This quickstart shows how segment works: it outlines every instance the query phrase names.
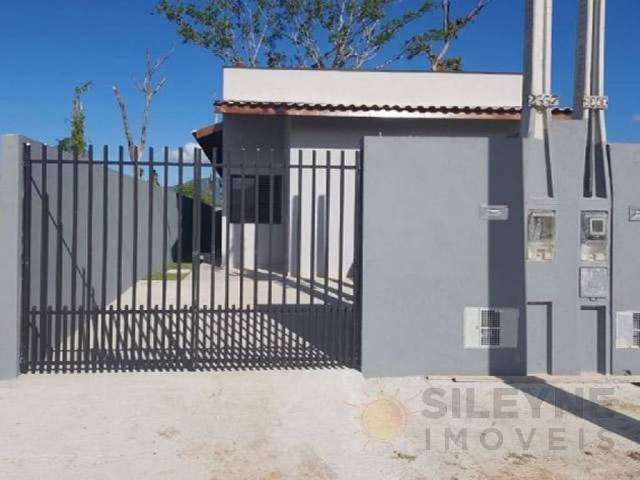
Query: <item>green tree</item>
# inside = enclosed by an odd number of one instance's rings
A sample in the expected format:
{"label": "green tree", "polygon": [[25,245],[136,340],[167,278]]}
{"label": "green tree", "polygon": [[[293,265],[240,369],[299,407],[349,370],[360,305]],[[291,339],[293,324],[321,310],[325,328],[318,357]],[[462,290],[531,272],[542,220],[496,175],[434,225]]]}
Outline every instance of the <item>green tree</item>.
{"label": "green tree", "polygon": [[77,151],[81,156],[85,151],[86,147],[85,134],[85,117],[84,108],[82,102],[82,96],[89,90],[92,85],[92,81],[88,81],[74,88],[74,95],[72,104],[71,132],[69,137],[66,137],[59,141],[59,143],[63,150],[70,152]]}
{"label": "green tree", "polygon": [[[447,56],[453,42],[465,27],[478,17],[490,0],[476,0],[476,6],[460,17],[454,17],[451,12],[451,0],[209,0],[199,2],[187,0],[160,0],[154,10],[173,24],[184,41],[204,47],[211,51],[225,63],[235,66],[280,66],[347,69],[385,66],[403,59],[422,57],[426,59],[430,69],[437,71],[461,69],[461,58]],[[442,28],[427,28],[431,15],[442,15]],[[406,27],[411,23],[416,23],[418,34],[410,35]]]}

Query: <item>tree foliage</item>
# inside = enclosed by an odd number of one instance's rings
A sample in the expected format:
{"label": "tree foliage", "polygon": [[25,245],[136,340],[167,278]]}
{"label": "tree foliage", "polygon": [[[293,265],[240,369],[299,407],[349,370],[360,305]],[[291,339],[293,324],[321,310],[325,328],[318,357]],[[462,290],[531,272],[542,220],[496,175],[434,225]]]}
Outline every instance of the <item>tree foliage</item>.
{"label": "tree foliage", "polygon": [[61,148],[65,151],[71,152],[75,151],[82,155],[85,151],[86,147],[85,134],[85,117],[84,108],[82,102],[82,96],[89,90],[92,85],[92,81],[88,81],[74,88],[74,95],[72,103],[72,108],[71,129],[70,136],[66,137],[59,141]]}
{"label": "tree foliage", "polygon": [[[201,179],[200,184],[200,201],[204,204],[218,207],[222,206],[222,201],[221,197],[222,188],[220,184],[220,180],[217,174],[215,179]],[[175,191],[180,195],[193,199],[195,196],[195,185],[193,180],[189,180],[175,187]]]}
{"label": "tree foliage", "polygon": [[[226,64],[237,66],[279,66],[346,69],[358,69],[371,66],[384,66],[402,59],[424,57],[432,70],[456,70],[461,68],[461,59],[457,57],[447,58],[451,44],[468,24],[475,20],[490,0],[476,0],[476,6],[460,17],[453,17],[450,0],[206,0],[198,2],[191,0],[160,0],[154,10],[174,24],[183,40],[209,49]],[[442,15],[442,28],[428,28],[432,14]],[[409,34],[408,24],[416,24]]]}
{"label": "tree foliage", "polygon": [[441,0],[440,5],[442,24],[442,28],[432,28],[409,39],[404,45],[400,52],[399,57],[410,59],[417,57],[424,56],[433,71],[457,71],[462,70],[462,58],[458,56],[452,57],[447,56],[453,41],[457,39],[464,28],[474,21],[492,0],[477,0],[475,6],[463,15],[458,17],[452,16],[451,5],[451,0]]}

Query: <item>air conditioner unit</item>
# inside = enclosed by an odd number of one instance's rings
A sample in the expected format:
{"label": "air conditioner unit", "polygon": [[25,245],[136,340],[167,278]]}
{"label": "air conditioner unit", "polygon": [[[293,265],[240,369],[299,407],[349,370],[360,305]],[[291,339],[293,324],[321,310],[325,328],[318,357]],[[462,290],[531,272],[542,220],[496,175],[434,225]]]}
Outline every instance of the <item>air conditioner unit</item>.
{"label": "air conditioner unit", "polygon": [[517,338],[519,314],[519,310],[514,308],[478,307],[465,307],[463,321],[464,325],[464,348],[474,349],[509,348],[517,348]]}
{"label": "air conditioner unit", "polygon": [[616,348],[619,349],[640,348],[640,311],[620,311],[616,313]]}

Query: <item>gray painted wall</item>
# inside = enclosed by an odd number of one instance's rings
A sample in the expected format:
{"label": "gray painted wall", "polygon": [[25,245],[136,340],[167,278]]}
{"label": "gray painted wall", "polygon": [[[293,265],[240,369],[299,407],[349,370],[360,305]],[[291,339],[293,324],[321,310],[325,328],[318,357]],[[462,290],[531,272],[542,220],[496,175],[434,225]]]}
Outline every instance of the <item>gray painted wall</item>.
{"label": "gray painted wall", "polygon": [[[106,269],[106,295],[104,300],[107,305],[117,298],[118,186],[118,171],[107,169],[108,193],[106,206],[103,200],[103,185],[104,173],[102,165],[93,166],[93,205],[91,217],[88,210],[89,186],[89,167],[82,163],[78,167],[77,254],[78,268],[75,273],[77,284],[77,305],[89,305],[88,298],[82,301],[83,285],[87,296],[92,289],[96,305],[101,305],[102,271]],[[46,218],[48,233],[48,249],[40,249],[46,239],[42,236],[43,228],[42,173],[40,164],[33,164],[31,242],[31,305],[39,306],[46,300],[47,305],[56,306],[56,259],[58,239],[57,209],[58,195],[58,166],[49,162],[47,166],[47,188],[49,200],[48,214]],[[126,173],[123,177],[123,200],[122,285],[123,291],[133,284],[133,234],[136,227],[138,234],[137,263],[137,280],[147,278],[149,243],[149,183],[143,179],[138,180],[138,223],[134,227],[133,218],[134,178]],[[73,165],[64,164],[62,174],[62,284],[61,297],[62,305],[71,306],[72,252],[73,190]],[[153,191],[152,272],[160,271],[162,263],[162,206],[165,193],[163,188],[156,186]],[[168,261],[172,261],[171,252],[177,241],[178,229],[177,195],[172,190],[168,190],[168,208],[167,241]],[[103,215],[106,207],[107,213],[107,227],[106,232],[107,262],[103,265]],[[41,144],[32,141],[32,159],[41,159]],[[88,230],[89,220],[92,226],[92,243],[88,245]],[[137,304],[143,304],[145,299],[139,291]],[[92,265],[92,277],[88,278],[89,259]],[[45,263],[48,270],[44,284]],[[46,285],[46,298],[42,297]],[[50,152],[50,158],[54,158],[54,152]]]}
{"label": "gray painted wall", "polygon": [[[629,207],[640,207],[640,145],[627,145],[615,144],[610,146],[610,155],[612,175],[613,199],[613,231],[612,286],[613,314],[619,311],[640,311],[640,222],[629,222]],[[640,349],[636,348],[624,349],[613,348],[613,373],[621,374],[629,371],[634,374],[640,374]],[[614,333],[613,337],[615,342],[615,316],[613,323]]]}
{"label": "gray painted wall", "polygon": [[[524,372],[523,351],[512,348],[496,349],[465,349],[463,342],[463,314],[465,306],[511,307],[519,310],[518,344],[523,345],[525,299],[522,216],[523,206],[521,149],[519,139],[490,138],[364,138],[363,230],[363,292],[362,370],[365,375],[464,374],[511,374]],[[510,213],[508,221],[489,221],[480,217],[481,204],[509,205]]]}
{"label": "gray painted wall", "polygon": [[[519,121],[503,120],[490,121],[486,120],[438,119],[351,118],[339,117],[290,117],[289,141],[291,148],[323,148],[356,149],[361,148],[362,138],[368,136],[399,137],[450,137],[454,136],[475,137],[485,137],[491,135],[517,135],[519,126]],[[225,133],[226,129],[226,116],[225,118]]]}
{"label": "gray painted wall", "polygon": [[[364,162],[363,313],[363,372],[368,375],[445,374],[525,374],[636,373],[640,371],[640,348],[616,348],[615,314],[620,311],[640,311],[640,254],[640,222],[629,222],[629,206],[640,207],[637,180],[640,176],[640,145],[610,145],[612,193],[608,198],[584,197],[583,186],[587,129],[583,121],[559,121],[551,122],[547,157],[543,140],[496,137],[484,138],[365,138]],[[463,350],[462,314],[465,306],[512,307],[519,308],[518,349]],[[580,252],[582,212],[588,210],[607,211],[612,219],[610,260],[583,262]],[[536,208],[556,211],[555,255],[551,261],[537,262],[525,260],[528,211]],[[611,275],[611,292],[596,298],[581,298],[579,271],[585,267],[606,267]],[[479,220],[478,209],[481,203],[509,205],[511,218],[506,222]]]}
{"label": "gray painted wall", "polygon": [[0,246],[0,261],[3,273],[0,277],[0,328],[0,379],[15,377],[18,373],[19,336],[21,279],[21,201],[22,169],[19,161],[20,143],[20,137],[16,135],[0,136]]}

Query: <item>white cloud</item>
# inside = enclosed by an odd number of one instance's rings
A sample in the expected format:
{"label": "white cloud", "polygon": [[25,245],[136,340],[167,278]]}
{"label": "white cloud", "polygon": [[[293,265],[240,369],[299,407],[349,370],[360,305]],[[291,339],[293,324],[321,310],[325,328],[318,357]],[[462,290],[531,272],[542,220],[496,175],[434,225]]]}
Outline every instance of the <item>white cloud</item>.
{"label": "white cloud", "polygon": [[635,123],[640,123],[640,114],[636,114],[632,115],[632,122]]}
{"label": "white cloud", "polygon": [[[200,146],[195,142],[188,142],[183,145],[183,162],[186,164],[193,163],[194,159],[194,151],[197,147],[199,150]],[[175,149],[170,149],[169,154],[169,161],[174,162],[179,161],[179,149],[177,148]]]}

